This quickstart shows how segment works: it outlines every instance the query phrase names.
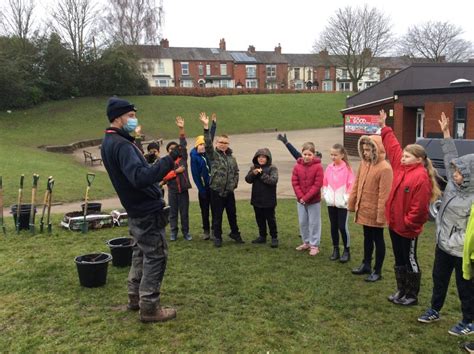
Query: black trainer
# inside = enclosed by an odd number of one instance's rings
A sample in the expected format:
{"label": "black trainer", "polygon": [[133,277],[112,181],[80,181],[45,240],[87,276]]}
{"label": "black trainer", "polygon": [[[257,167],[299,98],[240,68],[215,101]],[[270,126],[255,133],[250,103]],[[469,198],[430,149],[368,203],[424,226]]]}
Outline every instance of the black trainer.
{"label": "black trainer", "polygon": [[349,248],[344,248],[343,254],[341,256],[339,260],[339,262],[344,263],[348,262],[350,259],[350,252]]}
{"label": "black trainer", "polygon": [[334,246],[333,252],[331,256],[330,255],[330,260],[333,261],[338,260],[340,257],[340,251],[338,246]]}
{"label": "black trainer", "polygon": [[240,233],[231,233],[230,232],[229,237],[232,239],[237,243],[244,243],[243,239],[241,237]]}
{"label": "black trainer", "polygon": [[214,241],[214,246],[218,248],[222,246],[222,239],[220,238],[215,238]]}
{"label": "black trainer", "polygon": [[360,275],[365,274],[370,274],[372,271],[370,265],[366,264],[367,263],[363,263],[357,268],[352,269],[352,274]]}
{"label": "black trainer", "polygon": [[255,239],[251,241],[254,244],[262,244],[266,243],[266,238],[261,236],[260,236]]}
{"label": "black trainer", "polygon": [[271,243],[271,248],[277,248],[279,244],[279,242],[277,238],[272,238]]}

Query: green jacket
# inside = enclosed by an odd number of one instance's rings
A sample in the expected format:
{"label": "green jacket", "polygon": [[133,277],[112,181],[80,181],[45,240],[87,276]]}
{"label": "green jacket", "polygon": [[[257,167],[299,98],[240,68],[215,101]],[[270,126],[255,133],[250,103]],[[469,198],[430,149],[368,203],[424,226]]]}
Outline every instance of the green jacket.
{"label": "green jacket", "polygon": [[463,275],[464,279],[469,280],[474,278],[474,270],[473,272],[474,264],[474,204],[471,208],[471,212],[466,232],[464,247],[463,262]]}
{"label": "green jacket", "polygon": [[213,147],[209,130],[204,129],[204,132],[206,153],[211,165],[210,187],[213,191],[218,192],[220,196],[224,197],[228,194],[232,192],[237,188],[239,179],[239,170],[236,159],[232,156],[232,151],[229,147],[225,153]]}

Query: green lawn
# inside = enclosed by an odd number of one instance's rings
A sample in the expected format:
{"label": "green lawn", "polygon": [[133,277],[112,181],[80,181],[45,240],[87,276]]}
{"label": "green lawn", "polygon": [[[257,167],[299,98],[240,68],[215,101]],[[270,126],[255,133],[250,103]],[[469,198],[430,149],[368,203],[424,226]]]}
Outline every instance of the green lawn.
{"label": "green lawn", "polygon": [[[47,176],[53,175],[56,181],[54,200],[63,202],[79,200],[83,198],[87,168],[69,155],[46,152],[36,147],[48,145],[66,144],[77,141],[102,137],[104,128],[108,125],[105,112],[108,97],[72,99],[58,102],[49,102],[28,110],[15,111],[11,113],[0,112],[0,175],[2,175],[5,193],[5,206],[16,203],[19,177],[22,173],[26,175],[25,186],[31,192],[31,177],[34,172],[40,174],[40,195],[44,192]],[[126,97],[138,107],[139,120],[148,139],[159,137],[169,138],[175,137],[177,130],[174,122],[175,116],[182,115],[186,120],[186,131],[189,136],[194,136],[203,132],[198,117],[200,111],[216,112],[218,116],[218,128],[220,132],[232,134],[261,131],[267,128],[276,128],[283,130],[327,127],[342,124],[340,110],[345,106],[345,94],[287,94],[283,95],[260,95],[226,96],[208,98],[161,96],[148,96]],[[115,195],[106,173],[98,173],[94,186],[94,195],[98,199]]]}
{"label": "green lawn", "polygon": [[283,199],[276,210],[281,246],[273,250],[267,245],[252,245],[249,241],[256,236],[256,227],[252,209],[247,201],[238,202],[238,218],[246,244],[238,246],[227,238],[221,249],[215,249],[210,242],[199,240],[199,215],[197,203],[191,203],[191,223],[194,240],[188,243],[181,238],[170,246],[168,267],[162,291],[162,304],[177,306],[178,319],[162,324],[141,325],[136,313],[123,311],[122,305],[126,303],[126,280],[128,269],[110,267],[106,286],[94,289],[80,288],[73,258],[78,255],[108,250],[105,240],[128,234],[126,227],[90,232],[86,235],[54,229],[54,235],[30,236],[27,232],[17,235],[12,232],[12,220],[6,219],[10,234],[6,237],[0,236],[0,334],[0,348],[5,352],[193,352],[374,352],[456,353],[461,339],[448,335],[447,330],[460,319],[460,306],[455,286],[451,284],[441,321],[429,325],[417,323],[416,318],[429,304],[431,289],[431,273],[434,244],[434,225],[429,223],[419,240],[419,261],[423,272],[420,305],[405,309],[389,303],[385,297],[394,290],[393,258],[388,235],[386,231],[387,253],[382,281],[372,284],[364,282],[363,277],[351,275],[350,269],[360,264],[362,250],[361,227],[351,223],[352,260],[347,265],[329,261],[331,246],[326,208],[322,210],[323,228],[322,251],[317,257],[311,257],[293,250],[299,243],[295,201]]}

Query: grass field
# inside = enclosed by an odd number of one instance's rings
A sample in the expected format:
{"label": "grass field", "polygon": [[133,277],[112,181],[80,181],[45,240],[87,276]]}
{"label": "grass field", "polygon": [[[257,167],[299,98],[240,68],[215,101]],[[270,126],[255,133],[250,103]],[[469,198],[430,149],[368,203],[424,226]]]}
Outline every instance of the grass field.
{"label": "grass field", "polygon": [[2,352],[195,352],[287,352],[456,353],[461,340],[448,334],[447,330],[460,319],[460,306],[454,283],[450,287],[441,320],[434,324],[420,324],[415,320],[430,303],[434,224],[429,222],[419,241],[419,260],[423,273],[419,306],[404,308],[389,303],[385,297],[394,290],[393,259],[389,238],[386,231],[387,252],[382,281],[371,284],[364,282],[363,277],[351,275],[350,269],[358,265],[362,257],[361,227],[351,223],[352,260],[346,264],[328,261],[332,250],[326,212],[322,207],[323,232],[322,251],[316,258],[293,250],[299,243],[295,202],[291,200],[281,200],[277,209],[280,243],[279,249],[272,249],[267,245],[252,245],[249,241],[256,236],[256,227],[252,209],[247,201],[238,202],[238,216],[245,245],[237,245],[227,238],[221,249],[215,249],[210,242],[200,240],[198,204],[191,203],[191,230],[195,237],[190,243],[182,239],[170,244],[169,261],[162,292],[162,304],[177,306],[178,318],[168,323],[146,325],[139,323],[137,313],[125,312],[127,269],[109,266],[107,286],[93,289],[80,287],[73,258],[78,255],[100,251],[108,251],[105,241],[115,237],[127,235],[127,228],[106,229],[82,234],[60,230],[55,224],[54,235],[30,236],[27,232],[17,235],[12,233],[12,220],[7,220],[10,234],[6,237],[0,236],[0,347]]}
{"label": "grass field", "polygon": [[[5,206],[16,203],[19,177],[22,173],[26,175],[25,185],[31,191],[31,175],[36,172],[41,176],[39,193],[44,193],[47,176],[53,175],[56,181],[54,201],[66,202],[79,200],[83,197],[87,168],[69,155],[45,152],[37,146],[65,144],[77,141],[102,137],[104,128],[109,124],[104,113],[108,97],[74,99],[57,102],[49,102],[32,109],[12,112],[0,112],[0,130],[2,134],[0,141],[0,175],[2,175],[5,193]],[[137,104],[139,121],[148,139],[160,137],[167,138],[175,137],[177,131],[174,119],[178,114],[186,118],[186,131],[189,136],[195,136],[203,132],[198,117],[200,111],[217,112],[219,132],[232,134],[261,131],[266,128],[276,128],[284,130],[325,127],[342,124],[339,110],[344,107],[345,94],[289,94],[287,95],[262,95],[226,96],[207,98],[162,96],[139,96],[126,98]],[[94,185],[96,199],[114,196],[114,192],[106,173],[98,173]]]}

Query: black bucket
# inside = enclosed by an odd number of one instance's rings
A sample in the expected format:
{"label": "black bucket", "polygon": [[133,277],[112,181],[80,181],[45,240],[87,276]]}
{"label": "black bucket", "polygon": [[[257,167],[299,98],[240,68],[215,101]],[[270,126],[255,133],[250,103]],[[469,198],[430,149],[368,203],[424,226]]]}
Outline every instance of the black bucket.
{"label": "black bucket", "polygon": [[[102,204],[100,203],[88,203],[87,208],[87,215],[92,214],[96,214],[101,212],[101,208]],[[81,204],[82,213],[84,213],[85,203],[83,204]]]}
{"label": "black bucket", "polygon": [[79,277],[79,281],[81,286],[88,287],[99,287],[105,285],[107,276],[108,263],[112,258],[111,254],[103,253],[95,253],[93,254],[88,254],[76,257],[75,260]]}
{"label": "black bucket", "polygon": [[[20,211],[19,224],[19,229],[22,230],[28,230],[29,228],[29,223],[31,208],[31,204],[21,204]],[[11,208],[11,214],[14,214],[13,215],[15,226],[17,225],[17,214],[18,206],[16,205],[12,205]],[[36,214],[36,208],[35,206],[34,210],[35,216]]]}
{"label": "black bucket", "polygon": [[133,243],[133,239],[126,237],[121,237],[119,238],[115,238],[107,241],[107,244],[110,248],[112,256],[113,257],[112,262],[113,266],[119,267],[123,267],[130,266],[132,261],[132,255],[133,251],[132,247]]}

